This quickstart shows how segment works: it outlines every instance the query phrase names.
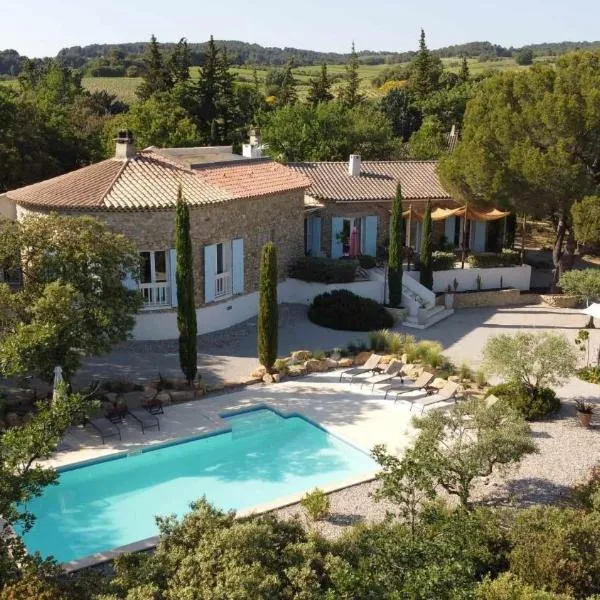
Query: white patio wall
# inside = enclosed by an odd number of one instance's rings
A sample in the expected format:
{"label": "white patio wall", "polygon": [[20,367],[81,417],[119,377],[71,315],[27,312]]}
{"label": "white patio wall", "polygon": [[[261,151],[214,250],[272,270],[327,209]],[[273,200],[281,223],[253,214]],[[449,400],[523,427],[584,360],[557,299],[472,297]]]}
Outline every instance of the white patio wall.
{"label": "white patio wall", "polygon": [[[454,279],[458,281],[458,292],[473,290],[477,290],[477,276],[481,276],[481,290],[501,288],[513,288],[521,290],[530,290],[531,266],[527,265],[520,266],[495,268],[468,268],[434,272],[433,292],[446,292],[449,284],[454,291]],[[411,271],[407,273],[411,278],[419,280],[419,271]]]}
{"label": "white patio wall", "polygon": [[[310,283],[295,279],[288,279],[278,284],[278,299],[280,303],[296,303],[309,305],[317,295],[337,289],[346,289],[356,294],[379,302],[383,302],[383,280],[365,281],[342,284],[332,284]],[[242,322],[256,315],[258,311],[258,302],[259,296],[257,292],[240,296],[202,308],[197,309],[198,335],[220,330]],[[178,335],[176,319],[176,309],[169,311],[143,311],[137,315],[133,334],[133,338],[137,340],[157,340],[176,339]]]}

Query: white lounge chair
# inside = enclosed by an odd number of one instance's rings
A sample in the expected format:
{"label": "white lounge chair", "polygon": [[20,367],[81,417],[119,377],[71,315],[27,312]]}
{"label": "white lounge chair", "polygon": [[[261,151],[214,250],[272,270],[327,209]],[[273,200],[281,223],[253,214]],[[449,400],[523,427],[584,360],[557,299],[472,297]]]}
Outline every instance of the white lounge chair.
{"label": "white lounge chair", "polygon": [[341,373],[339,381],[341,382],[344,376],[349,377],[349,382],[352,383],[354,377],[367,373],[372,372],[376,369],[382,357],[383,356],[373,353],[362,366],[358,367],[351,368],[346,370]]}
{"label": "white lounge chair", "polygon": [[456,383],[448,381],[438,392],[423,398],[415,399],[411,404],[410,410],[412,411],[413,406],[419,406],[421,409],[421,414],[423,413],[425,408],[431,405],[450,400],[454,398],[458,391],[459,385]]}
{"label": "white lounge chair", "polygon": [[395,392],[395,403],[401,395],[413,391],[421,390],[425,392],[429,390],[428,386],[434,378],[434,375],[426,371],[425,371],[414,380],[408,383],[393,383],[383,387],[381,391],[385,390],[385,394],[384,398],[385,400],[390,392]]}
{"label": "white lounge chair", "polygon": [[371,384],[371,391],[374,390],[375,385],[387,382],[399,376],[401,383],[403,380],[401,374],[404,364],[398,360],[392,360],[381,374],[374,375],[365,379],[361,379],[361,387],[365,384]]}

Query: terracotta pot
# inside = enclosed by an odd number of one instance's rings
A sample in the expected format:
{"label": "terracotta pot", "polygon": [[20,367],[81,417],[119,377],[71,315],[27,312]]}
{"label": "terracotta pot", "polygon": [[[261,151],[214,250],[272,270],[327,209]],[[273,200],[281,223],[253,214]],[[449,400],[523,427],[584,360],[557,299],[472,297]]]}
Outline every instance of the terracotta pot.
{"label": "terracotta pot", "polygon": [[582,426],[586,428],[590,427],[592,417],[592,413],[590,413],[578,412],[579,421]]}

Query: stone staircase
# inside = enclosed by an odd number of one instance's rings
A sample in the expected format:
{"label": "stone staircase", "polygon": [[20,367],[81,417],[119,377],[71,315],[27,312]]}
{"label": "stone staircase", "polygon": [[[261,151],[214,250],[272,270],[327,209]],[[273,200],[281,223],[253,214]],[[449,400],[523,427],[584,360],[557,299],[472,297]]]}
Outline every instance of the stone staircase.
{"label": "stone staircase", "polygon": [[403,276],[403,291],[402,296],[403,304],[408,310],[408,316],[402,324],[407,327],[417,329],[425,329],[452,315],[455,311],[436,304],[436,298],[434,293],[409,276],[405,274]]}

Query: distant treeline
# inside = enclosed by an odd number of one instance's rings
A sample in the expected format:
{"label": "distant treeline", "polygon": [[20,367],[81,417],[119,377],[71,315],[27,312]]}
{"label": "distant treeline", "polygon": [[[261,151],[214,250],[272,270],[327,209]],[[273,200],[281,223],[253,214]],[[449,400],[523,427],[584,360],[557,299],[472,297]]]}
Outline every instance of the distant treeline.
{"label": "distant treeline", "polygon": [[[97,44],[64,48],[56,56],[62,65],[81,70],[88,76],[140,76],[143,71],[142,57],[147,47],[147,42],[115,44]],[[288,48],[267,47],[240,41],[216,40],[217,46],[226,48],[230,65],[282,66],[292,59],[297,67],[322,64],[346,64],[349,54]],[[514,56],[521,48],[506,47],[484,41],[449,46],[432,51],[442,58],[464,56],[468,58],[491,59]],[[522,47],[531,49],[535,56],[559,55],[574,49],[600,48],[600,41],[590,42],[565,42],[533,44]],[[394,64],[408,62],[414,58],[415,51],[399,52],[365,50],[357,53],[362,64]],[[26,57],[13,50],[0,51],[0,76],[15,76],[19,74]],[[198,43],[189,43],[190,65],[203,66],[208,42]],[[170,52],[176,47],[175,43],[160,44],[165,51]]]}

